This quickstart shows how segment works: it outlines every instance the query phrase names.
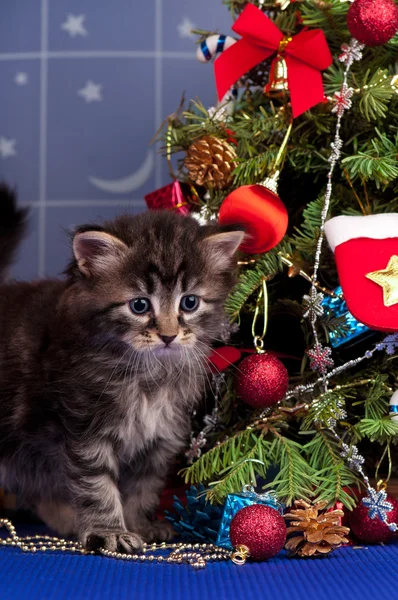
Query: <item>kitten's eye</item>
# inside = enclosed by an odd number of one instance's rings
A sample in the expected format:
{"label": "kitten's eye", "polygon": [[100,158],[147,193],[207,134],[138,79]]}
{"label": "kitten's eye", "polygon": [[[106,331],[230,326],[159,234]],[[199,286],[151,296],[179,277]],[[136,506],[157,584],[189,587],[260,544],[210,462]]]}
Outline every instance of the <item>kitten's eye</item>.
{"label": "kitten's eye", "polygon": [[180,302],[180,309],[183,311],[188,312],[192,312],[197,309],[197,308],[199,304],[199,297],[195,295],[189,295],[182,297],[182,298]]}
{"label": "kitten's eye", "polygon": [[147,313],[150,309],[150,303],[148,299],[146,298],[137,298],[135,299],[130,301],[129,304],[130,308],[133,313],[141,315]]}

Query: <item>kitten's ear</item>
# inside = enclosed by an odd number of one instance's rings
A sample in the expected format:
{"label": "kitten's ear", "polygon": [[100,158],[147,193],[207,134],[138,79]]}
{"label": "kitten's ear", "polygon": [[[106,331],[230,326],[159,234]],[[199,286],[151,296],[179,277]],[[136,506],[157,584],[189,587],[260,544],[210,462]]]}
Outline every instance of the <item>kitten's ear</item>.
{"label": "kitten's ear", "polygon": [[216,233],[205,238],[203,242],[210,256],[211,260],[216,267],[220,269],[230,268],[233,256],[241,244],[246,232],[238,230],[239,231],[231,231]]}
{"label": "kitten's ear", "polygon": [[108,233],[100,231],[87,231],[76,233],[73,240],[73,251],[78,267],[82,274],[88,277],[98,274],[107,270],[122,253],[127,250],[127,247],[122,241]]}

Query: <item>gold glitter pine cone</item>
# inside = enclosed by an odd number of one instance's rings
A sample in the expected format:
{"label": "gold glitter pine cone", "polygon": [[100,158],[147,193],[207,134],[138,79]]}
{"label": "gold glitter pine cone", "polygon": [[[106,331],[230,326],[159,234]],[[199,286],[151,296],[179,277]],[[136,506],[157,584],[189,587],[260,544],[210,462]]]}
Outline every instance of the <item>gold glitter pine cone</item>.
{"label": "gold glitter pine cone", "polygon": [[349,528],[344,526],[339,525],[340,519],[344,514],[342,510],[335,510],[328,512],[323,512],[328,503],[322,500],[312,504],[308,503],[303,500],[296,500],[294,503],[294,508],[288,513],[284,515],[289,522],[289,526],[287,529],[287,541],[284,548],[292,555],[297,555],[303,557],[319,556],[327,554],[344,543],[349,542],[345,536],[349,533]]}
{"label": "gold glitter pine cone", "polygon": [[232,173],[237,165],[237,156],[234,148],[225,140],[209,135],[205,135],[191,144],[186,153],[185,164],[191,181],[196,184],[211,189],[216,189],[221,190],[227,188],[232,179]]}

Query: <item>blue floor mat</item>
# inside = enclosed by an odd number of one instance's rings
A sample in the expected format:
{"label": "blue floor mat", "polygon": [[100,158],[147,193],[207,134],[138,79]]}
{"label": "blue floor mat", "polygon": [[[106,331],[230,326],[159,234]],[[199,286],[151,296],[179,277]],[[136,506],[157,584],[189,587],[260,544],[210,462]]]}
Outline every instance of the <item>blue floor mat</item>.
{"label": "blue floor mat", "polygon": [[225,600],[249,598],[287,600],[338,600],[344,598],[359,598],[363,600],[373,600],[379,596],[395,598],[398,580],[395,569],[398,559],[398,541],[385,546],[353,547],[340,548],[327,558],[317,559],[288,559],[283,553],[265,563],[249,564],[239,567],[230,562],[208,564],[205,569],[198,571],[187,565],[129,563],[98,556],[81,556],[65,553],[25,554],[15,548],[0,548],[0,599],[5,600],[66,600],[73,599],[98,600],[145,600]]}

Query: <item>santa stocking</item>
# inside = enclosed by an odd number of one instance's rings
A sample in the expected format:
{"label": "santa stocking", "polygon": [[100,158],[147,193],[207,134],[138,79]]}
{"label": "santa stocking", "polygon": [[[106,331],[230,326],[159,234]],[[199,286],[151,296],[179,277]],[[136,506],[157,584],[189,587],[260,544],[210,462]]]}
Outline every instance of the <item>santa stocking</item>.
{"label": "santa stocking", "polygon": [[398,213],[389,213],[364,216],[340,216],[330,219],[325,226],[325,234],[331,248],[334,251],[340,282],[348,308],[356,319],[373,329],[392,332],[398,330]]}

